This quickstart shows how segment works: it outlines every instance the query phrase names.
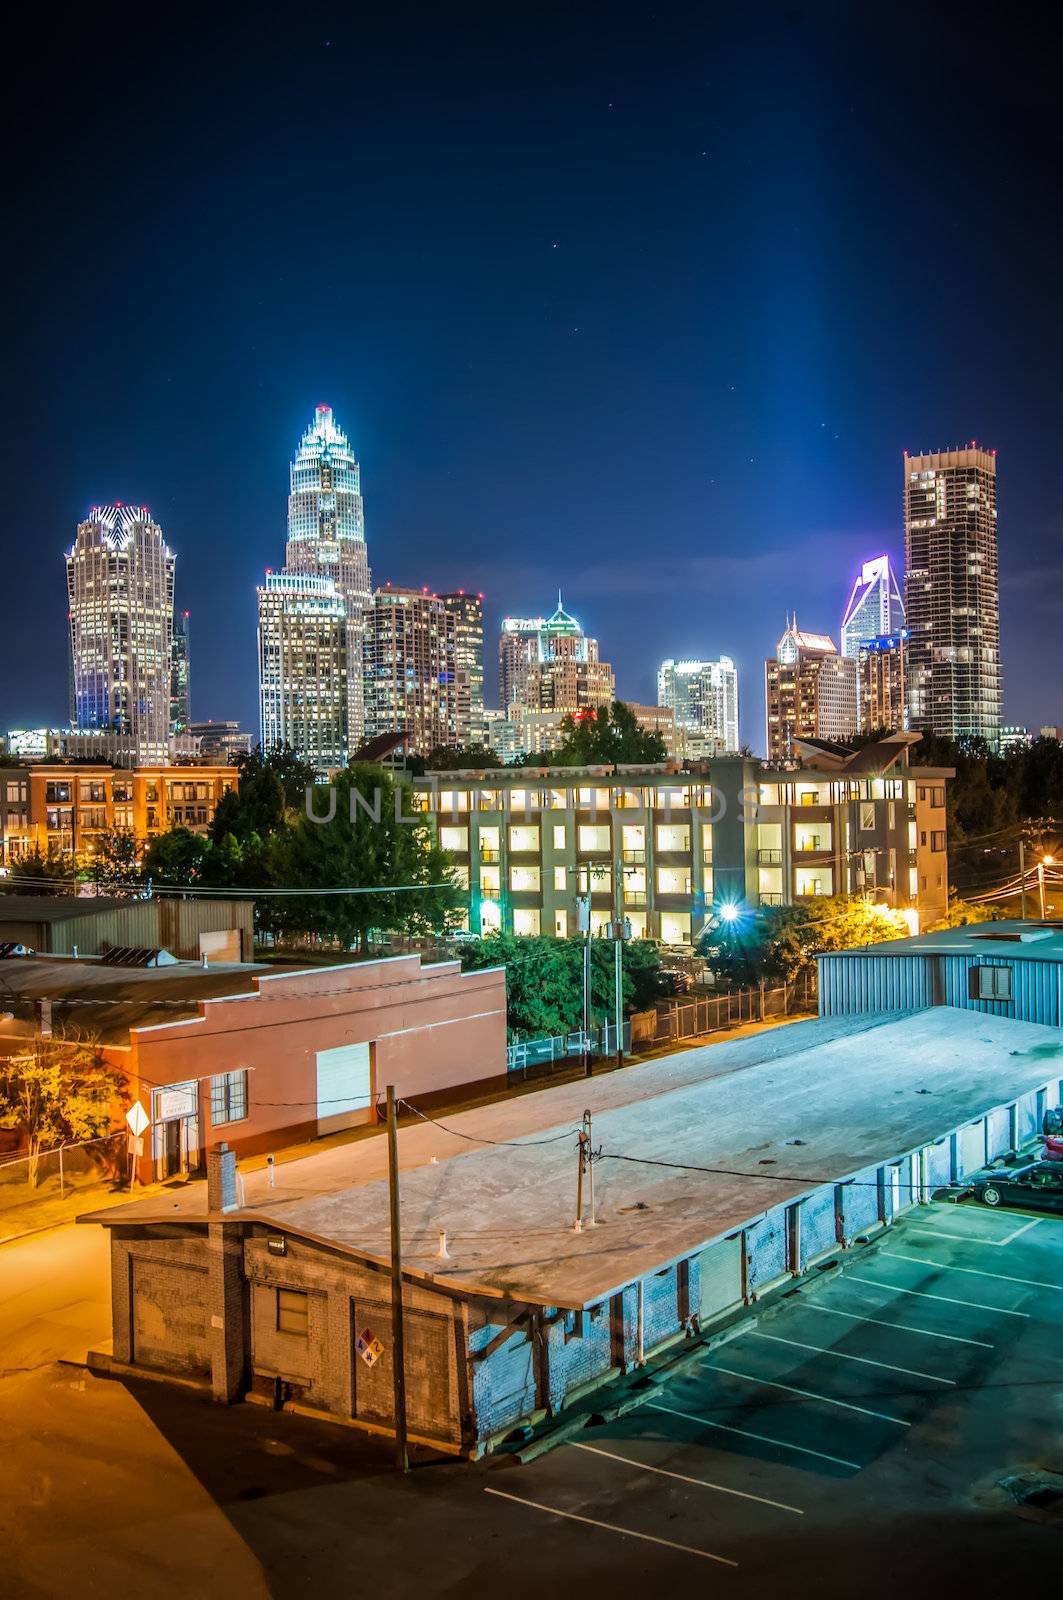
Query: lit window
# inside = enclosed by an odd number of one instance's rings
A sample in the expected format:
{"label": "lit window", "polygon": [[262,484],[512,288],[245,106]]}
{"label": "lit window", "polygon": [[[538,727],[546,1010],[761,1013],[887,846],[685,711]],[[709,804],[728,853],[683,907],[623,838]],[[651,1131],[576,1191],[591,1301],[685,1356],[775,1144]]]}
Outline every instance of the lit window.
{"label": "lit window", "polygon": [[211,1123],[215,1126],[243,1119],[247,1117],[247,1072],[245,1068],[212,1077],[211,1081]]}
{"label": "lit window", "polygon": [[308,1336],[308,1310],[309,1296],[307,1292],[279,1287],[276,1291],[276,1327],[279,1331],[305,1338]]}

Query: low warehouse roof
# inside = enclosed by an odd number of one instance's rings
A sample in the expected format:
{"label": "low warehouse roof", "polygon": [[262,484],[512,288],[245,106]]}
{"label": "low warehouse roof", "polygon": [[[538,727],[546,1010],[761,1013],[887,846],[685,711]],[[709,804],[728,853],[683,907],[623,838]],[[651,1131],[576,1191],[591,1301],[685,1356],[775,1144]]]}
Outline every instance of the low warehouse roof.
{"label": "low warehouse roof", "polygon": [[843,950],[826,952],[817,958],[825,961],[855,955],[866,957],[890,956],[953,955],[992,961],[999,958],[1063,962],[1063,923],[1013,920],[999,920],[965,925]]}
{"label": "low warehouse roof", "polygon": [[[1063,1034],[1051,1028],[941,1007],[901,1018],[817,1020],[693,1050],[601,1078],[510,1100],[401,1132],[403,1261],[409,1271],[463,1291],[567,1308],[590,1304],[734,1231],[784,1201],[912,1151],[1063,1073]],[[248,1174],[246,1206],[235,1214],[379,1262],[390,1257],[384,1140],[375,1137],[278,1168],[276,1190],[267,1188],[265,1173]],[[576,1128],[585,1105],[593,1112],[593,1142],[606,1158],[595,1165],[597,1226],[575,1234]],[[84,1218],[114,1226],[205,1220],[203,1189],[178,1199],[149,1200]],[[439,1229],[446,1229],[451,1260],[441,1263],[436,1255]]]}

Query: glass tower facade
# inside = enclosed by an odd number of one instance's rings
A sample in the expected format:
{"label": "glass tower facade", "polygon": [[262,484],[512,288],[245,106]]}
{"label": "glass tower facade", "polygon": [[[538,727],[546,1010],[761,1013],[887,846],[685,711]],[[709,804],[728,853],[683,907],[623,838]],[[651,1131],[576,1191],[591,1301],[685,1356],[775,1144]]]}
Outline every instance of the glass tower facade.
{"label": "glass tower facade", "polygon": [[906,553],[905,599],[909,634],[907,688],[911,729],[928,730],[952,740],[980,736],[996,747],[1002,719],[996,489],[996,453],[971,444],[968,448],[904,457],[904,502]]}
{"label": "glass tower facade", "polygon": [[353,751],[362,743],[365,727],[363,660],[366,614],[372,603],[359,466],[347,437],[337,424],[330,406],[317,406],[312,423],[301,438],[291,469],[285,572],[331,580],[346,609],[346,684],[347,748]]}
{"label": "glass tower facade", "polygon": [[841,656],[858,658],[863,640],[896,634],[905,624],[905,610],[898,583],[887,555],[864,562],[854,582],[841,625]]}
{"label": "glass tower facade", "polygon": [[75,542],[66,556],[71,673],[71,722],[79,731],[106,730],[130,737],[138,764],[160,763],[168,758],[171,706],[175,559],[147,508],[119,504],[93,507],[89,517],[78,526]]}

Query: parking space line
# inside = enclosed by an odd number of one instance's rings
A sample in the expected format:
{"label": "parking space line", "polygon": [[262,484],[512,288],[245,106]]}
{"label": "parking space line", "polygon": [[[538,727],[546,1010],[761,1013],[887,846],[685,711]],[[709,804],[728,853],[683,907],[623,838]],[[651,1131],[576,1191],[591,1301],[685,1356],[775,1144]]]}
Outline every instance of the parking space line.
{"label": "parking space line", "polygon": [[925,1291],[918,1291],[878,1280],[869,1279],[849,1272],[846,1276],[846,1281],[863,1283],[889,1293],[901,1293],[976,1310],[986,1311],[995,1314],[1012,1316],[1028,1320],[1029,1314],[1004,1308],[990,1306]]}
{"label": "parking space line", "polygon": [[938,1339],[991,1349],[996,1347],[989,1342],[888,1321],[884,1319],[869,1317],[808,1301],[803,1309],[834,1315],[860,1322],[872,1323],[896,1331],[902,1331]]}
{"label": "parking space line", "polygon": [[599,1447],[580,1442],[572,1442],[574,1448],[598,1455],[634,1468],[681,1481],[799,1515],[804,1515],[803,1510],[750,1492],[742,1491],[706,1480],[651,1465]]}
{"label": "parking space line", "polygon": [[756,1384],[779,1389],[804,1398],[862,1414],[907,1428],[912,1425],[908,1421],[842,1400],[808,1391],[774,1380],[770,1380],[720,1366],[710,1365],[706,1369]]}
{"label": "parking space line", "polygon": [[704,1428],[732,1433],[780,1448],[811,1456],[857,1471],[861,1470],[860,1464],[808,1447],[767,1436],[753,1430],[727,1425],[657,1402],[650,1401],[645,1404],[649,1408],[691,1421]]}
{"label": "parking space line", "polygon": [[944,1385],[955,1387],[955,1381],[950,1379],[844,1352],[828,1347],[821,1347],[754,1330],[751,1336],[757,1338],[790,1346],[796,1348],[856,1362],[908,1376],[912,1376]]}
{"label": "parking space line", "polygon": [[625,1536],[635,1538],[703,1558],[734,1568],[739,1565],[736,1561],[711,1552],[656,1536],[547,1505],[490,1487],[485,1487],[484,1493],[554,1516],[570,1520]]}
{"label": "parking space line", "polygon": [[1042,1217],[1035,1217],[1017,1228],[1003,1239],[1000,1241],[1001,1247],[1012,1242],[1012,1241],[1041,1223],[1045,1219]]}
{"label": "parking space line", "polygon": [[965,1243],[982,1245],[993,1248],[1003,1248],[1045,1219],[1039,1217],[1030,1220],[999,1239],[988,1239],[973,1235],[967,1235],[932,1227],[923,1227],[916,1224],[908,1224],[904,1230]]}
{"label": "parking space line", "polygon": [[939,1262],[894,1251],[882,1251],[882,1255],[941,1270],[954,1271],[1021,1285],[1052,1290],[1058,1292],[1063,1291],[1063,1285],[1042,1280],[1034,1280],[1013,1276],[988,1272],[982,1269],[977,1269]]}

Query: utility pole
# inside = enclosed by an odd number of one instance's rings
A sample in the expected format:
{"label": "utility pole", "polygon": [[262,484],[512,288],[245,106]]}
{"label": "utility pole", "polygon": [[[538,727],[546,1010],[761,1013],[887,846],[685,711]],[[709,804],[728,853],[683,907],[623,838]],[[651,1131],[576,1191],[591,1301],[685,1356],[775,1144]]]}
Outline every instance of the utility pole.
{"label": "utility pole", "polygon": [[1027,920],[1026,884],[1025,863],[1025,838],[1020,836],[1019,845],[1019,856],[1021,887],[1021,920]]}
{"label": "utility pole", "polygon": [[1039,861],[1037,866],[1040,910],[1040,917],[1043,922],[1047,920],[1045,880],[1045,866],[1053,863],[1054,858],[1050,855],[1044,855]]}
{"label": "utility pole", "polygon": [[592,1013],[591,1002],[591,870],[589,861],[585,866],[586,876],[586,888],[582,911],[584,931],[583,974],[583,1020],[584,1042],[584,1076],[590,1078],[593,1074],[593,1059],[590,1039],[591,1017]]}
{"label": "utility pole", "polygon": [[404,1340],[399,1177],[397,1141],[397,1113],[394,1086],[389,1084],[386,1089],[387,1105],[387,1131],[391,1258],[393,1395],[395,1429],[396,1467],[402,1474],[408,1471],[406,1393],[405,1385]]}

